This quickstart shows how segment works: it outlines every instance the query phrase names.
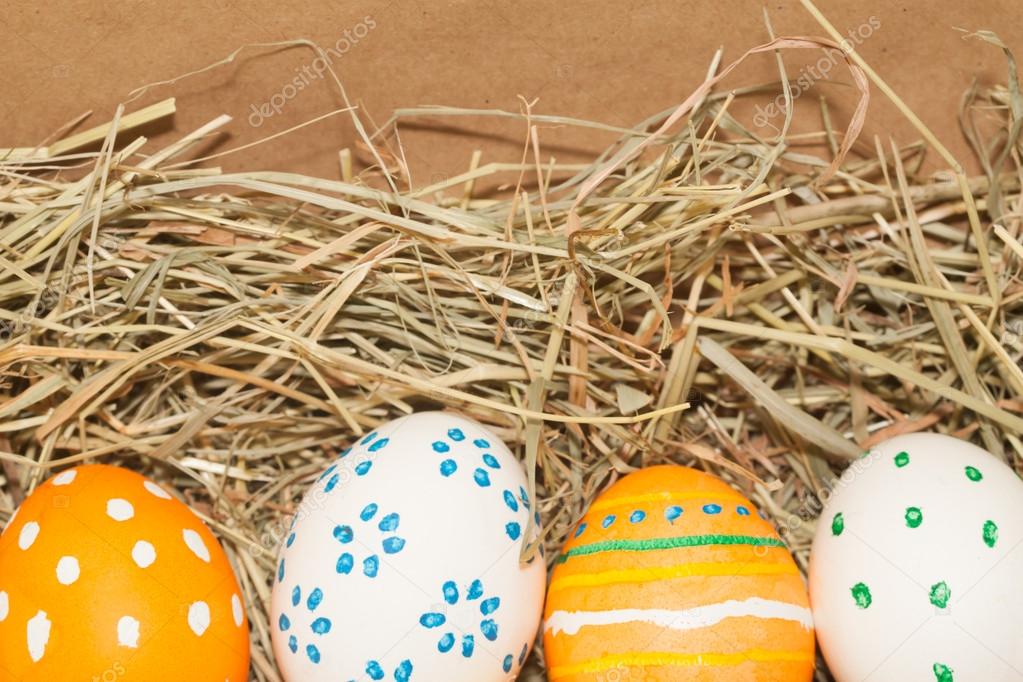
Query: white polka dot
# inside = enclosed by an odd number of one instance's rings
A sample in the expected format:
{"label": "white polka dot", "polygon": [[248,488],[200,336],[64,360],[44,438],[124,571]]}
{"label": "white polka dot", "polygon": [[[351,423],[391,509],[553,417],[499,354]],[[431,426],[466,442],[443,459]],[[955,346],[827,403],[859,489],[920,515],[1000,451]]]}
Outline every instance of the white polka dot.
{"label": "white polka dot", "polygon": [[40,529],[39,524],[33,521],[25,524],[22,528],[19,535],[18,544],[19,548],[23,550],[29,549],[35,541],[39,533]]}
{"label": "white polka dot", "polygon": [[241,601],[238,595],[234,594],[231,599],[232,608],[232,612],[235,624],[239,627],[243,624],[243,610]]}
{"label": "white polka dot", "polygon": [[4,591],[0,591],[0,622],[2,622],[7,618],[9,611],[9,599],[8,594]]}
{"label": "white polka dot", "polygon": [[134,508],[128,501],[118,498],[108,500],[106,507],[106,512],[109,517],[117,521],[125,521],[134,517]]}
{"label": "white polka dot", "polygon": [[33,662],[38,662],[43,656],[45,652],[45,648],[49,640],[51,627],[51,622],[47,617],[46,612],[40,610],[34,617],[27,622],[27,643],[29,654]]}
{"label": "white polka dot", "polygon": [[134,546],[132,550],[131,555],[136,564],[141,568],[146,568],[153,564],[156,559],[156,552],[154,546],[150,543],[141,539]]}
{"label": "white polka dot", "polygon": [[77,470],[74,469],[65,471],[53,477],[52,481],[54,486],[63,486],[68,485],[74,481],[77,474]]}
{"label": "white polka dot", "polygon": [[140,625],[138,620],[130,616],[123,616],[118,621],[117,625],[118,645],[137,649],[138,646]]}
{"label": "white polka dot", "polygon": [[196,531],[189,529],[183,529],[183,538],[185,543],[192,552],[204,562],[209,563],[211,558],[209,551],[201,537]]}
{"label": "white polka dot", "polygon": [[74,557],[70,556],[64,556],[58,561],[56,571],[58,581],[64,585],[70,585],[77,581],[80,575],[80,568],[78,560]]}
{"label": "white polka dot", "polygon": [[146,490],[155,496],[164,499],[171,499],[171,495],[158,485],[150,481],[146,480],[143,484]]}
{"label": "white polka dot", "polygon": [[202,601],[198,601],[189,606],[188,619],[188,623],[193,632],[201,637],[210,625],[210,610],[208,605]]}

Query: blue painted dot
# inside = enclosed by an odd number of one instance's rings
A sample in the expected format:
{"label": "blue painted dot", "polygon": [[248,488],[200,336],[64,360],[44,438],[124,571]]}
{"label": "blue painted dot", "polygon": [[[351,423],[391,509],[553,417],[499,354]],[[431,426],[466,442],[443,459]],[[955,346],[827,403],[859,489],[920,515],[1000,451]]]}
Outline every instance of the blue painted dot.
{"label": "blue painted dot", "polygon": [[375,503],[370,503],[364,508],[360,514],[360,518],[365,522],[371,520],[378,510],[378,505]]}
{"label": "blue painted dot", "polygon": [[381,680],[384,678],[385,674],[378,661],[372,660],[367,663],[366,670],[367,675],[373,680]]}
{"label": "blue painted dot", "polygon": [[520,498],[524,506],[528,509],[530,508],[530,500],[529,496],[524,487],[520,486],[519,488]]}
{"label": "blue painted dot", "polygon": [[349,553],[343,553],[337,560],[336,569],[336,573],[348,575],[352,571],[354,564],[354,557]]}
{"label": "blue painted dot", "polygon": [[488,449],[490,446],[489,442],[484,439],[481,438],[473,440],[473,444],[480,449]]}
{"label": "blue painted dot", "polygon": [[424,627],[430,629],[442,626],[446,623],[446,618],[443,613],[431,612],[423,614],[420,618],[420,624]]}
{"label": "blue painted dot", "polygon": [[646,513],[641,510],[636,510],[632,512],[629,518],[630,522],[634,524],[642,522],[646,517]]}
{"label": "blue painted dot", "polygon": [[315,634],[322,635],[326,634],[331,630],[332,624],[329,619],[323,617],[315,619],[311,625],[311,629]]}
{"label": "blue painted dot", "polygon": [[703,512],[710,515],[714,515],[720,513],[722,509],[720,505],[714,504],[707,504],[702,507]]}
{"label": "blue painted dot", "polygon": [[373,431],[363,438],[360,442],[361,445],[365,445],[371,441],[376,437],[377,433]]}
{"label": "blue painted dot", "polygon": [[498,636],[498,625],[491,619],[486,619],[480,622],[480,628],[481,632],[487,640],[492,642],[496,640]]}
{"label": "blue painted dot", "polygon": [[475,579],[470,585],[467,596],[467,599],[471,601],[480,598],[483,594],[483,587],[482,583],[479,579]]}
{"label": "blue painted dot", "polygon": [[438,453],[446,453],[450,450],[450,446],[446,443],[442,441],[434,441],[432,445],[433,450]]}
{"label": "blue painted dot", "polygon": [[369,446],[368,451],[371,452],[376,452],[385,447],[389,442],[389,438],[384,438],[375,442]]}
{"label": "blue painted dot", "polygon": [[397,530],[400,522],[400,517],[398,513],[391,513],[387,515],[379,522],[378,527],[382,532],[391,532]]}
{"label": "blue painted dot", "polygon": [[301,600],[301,590],[299,586],[295,586],[292,591],[291,600],[293,606],[297,606]]}
{"label": "blue painted dot", "polygon": [[455,636],[449,632],[442,636],[438,643],[438,650],[442,653],[447,653],[452,649],[455,643]]}
{"label": "blue painted dot", "polygon": [[503,493],[503,498],[506,505],[513,512],[518,512],[519,508],[519,505],[512,492],[506,489]]}
{"label": "blue painted dot", "polygon": [[517,540],[521,535],[521,527],[519,523],[515,522],[510,522],[506,524],[506,534],[513,540]]}
{"label": "blue painted dot", "polygon": [[292,653],[296,653],[298,648],[297,637],[294,635],[290,635],[288,642],[288,647]]}
{"label": "blue painted dot", "polygon": [[355,471],[357,475],[362,476],[366,474],[371,469],[372,465],[372,461],[367,460],[360,463],[355,467]]}
{"label": "blue painted dot", "polygon": [[576,530],[573,537],[577,538],[580,537],[585,531],[588,525],[584,522],[579,525]]}
{"label": "blue painted dot", "polygon": [[447,477],[451,475],[457,471],[457,463],[452,459],[448,459],[443,461],[440,465],[440,471],[443,476]]}
{"label": "blue painted dot", "polygon": [[377,576],[379,568],[379,560],[376,555],[372,555],[363,561],[363,572],[367,577],[374,578]]}
{"label": "blue painted dot", "polygon": [[312,663],[317,664],[321,661],[321,656],[318,648],[314,645],[311,644],[306,646],[306,652],[309,659]]}
{"label": "blue painted dot", "polygon": [[282,558],[279,563],[277,575],[278,579],[278,582],[282,582],[284,578],[285,572],[285,562],[283,558]]}
{"label": "blue painted dot", "polygon": [[295,533],[290,533],[286,541],[286,547],[291,547],[294,542],[296,535]]}
{"label": "blue painted dot", "polygon": [[502,668],[505,673],[509,673],[511,671],[514,659],[512,655],[508,653],[505,657],[502,664]]}
{"label": "blue painted dot", "polygon": [[338,464],[333,464],[328,467],[325,471],[321,473],[317,480],[319,481],[324,479],[336,470]]}
{"label": "blue painted dot", "polygon": [[409,659],[404,659],[394,671],[394,678],[395,682],[407,682],[410,680],[413,668],[412,664]]}
{"label": "blue painted dot", "polygon": [[291,626],[289,618],[285,614],[281,614],[278,623],[280,631],[287,631]]}
{"label": "blue painted dot", "polygon": [[350,543],[354,537],[354,531],[350,526],[346,525],[342,526],[336,526],[333,530],[333,537],[341,543],[344,544]]}
{"label": "blue painted dot", "polygon": [[521,649],[520,653],[518,657],[518,662],[520,666],[524,663],[527,655],[528,649],[528,644],[524,643]]}
{"label": "blue painted dot", "polygon": [[327,482],[324,487],[324,491],[329,493],[337,486],[340,481],[340,475],[336,473],[331,476]]}
{"label": "blue painted dot", "polygon": [[461,648],[462,656],[469,659],[473,654],[474,648],[474,639],[473,635],[464,635],[462,639],[462,644]]}
{"label": "blue painted dot", "polygon": [[480,610],[483,615],[489,615],[495,612],[500,606],[500,597],[492,597],[481,602],[480,606]]}
{"label": "blue painted dot", "polygon": [[384,552],[388,554],[395,554],[401,551],[404,547],[406,543],[405,539],[395,536],[394,537],[390,537],[383,540],[382,545]]}
{"label": "blue painted dot", "polygon": [[481,487],[487,487],[491,485],[489,475],[485,470],[481,468],[477,468],[474,472],[474,478],[477,484]]}
{"label": "blue painted dot", "polygon": [[682,515],[683,511],[682,507],[675,505],[668,507],[665,511],[665,517],[671,524],[676,520]]}
{"label": "blue painted dot", "polygon": [[489,467],[495,469],[500,469],[501,466],[497,459],[491,454],[487,453],[482,456],[484,463]]}
{"label": "blue painted dot", "polygon": [[459,598],[458,589],[454,581],[446,581],[442,587],[443,595],[445,602],[452,605],[458,602]]}
{"label": "blue painted dot", "polygon": [[311,611],[315,610],[321,603],[323,599],[323,593],[321,589],[317,587],[310,593],[307,599],[307,608]]}
{"label": "blue painted dot", "polygon": [[542,525],[541,518],[541,516],[539,510],[534,511],[534,520],[537,525]]}
{"label": "blue painted dot", "polygon": [[459,428],[453,428],[449,429],[447,433],[448,437],[455,441],[461,441],[465,439],[465,435]]}
{"label": "blue painted dot", "polygon": [[737,507],[737,511],[738,515],[743,516],[749,516],[750,514],[749,510],[745,507],[741,505]]}
{"label": "blue painted dot", "polygon": [[605,517],[601,523],[602,527],[606,529],[614,523],[616,519],[616,516],[612,514]]}

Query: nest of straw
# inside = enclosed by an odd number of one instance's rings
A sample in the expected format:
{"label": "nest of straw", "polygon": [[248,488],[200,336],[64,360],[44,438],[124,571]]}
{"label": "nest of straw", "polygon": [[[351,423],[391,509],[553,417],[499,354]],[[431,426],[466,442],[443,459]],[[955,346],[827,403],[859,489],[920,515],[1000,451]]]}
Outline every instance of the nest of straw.
{"label": "nest of straw", "polygon": [[[253,680],[277,680],[266,618],[275,550],[306,486],[340,450],[383,421],[420,409],[454,409],[490,426],[523,460],[540,501],[550,558],[594,496],[615,477],[666,460],[705,468],[732,481],[773,515],[803,568],[821,499],[845,464],[871,444],[905,431],[936,430],[970,439],[1017,466],[1023,453],[1023,304],[1018,83],[971,92],[960,115],[986,173],[968,178],[921,124],[921,136],[950,162],[948,172],[923,176],[919,170],[928,145],[856,140],[857,115],[844,135],[826,123],[820,133],[763,139],[730,114],[735,95],[713,87],[727,70],[716,63],[706,84],[681,106],[628,129],[592,166],[563,166],[530,142],[521,163],[482,165],[432,187],[405,190],[384,136],[373,137],[376,165],[356,177],[346,163],[342,182],[270,171],[228,174],[180,158],[227,121],[219,119],[164,149],[145,151],[142,139],[115,146],[115,132],[174,110],[165,102],[44,148],[8,150],[0,165],[0,525],[39,481],[64,466],[98,460],[136,469],[177,489],[218,534],[236,567],[253,623]],[[870,77],[904,107],[854,53],[846,55],[858,84]],[[758,50],[828,46],[828,41],[781,39]],[[476,182],[510,177],[496,196],[476,197]],[[543,122],[580,123],[522,113],[531,134]],[[543,679],[535,660],[522,679]],[[102,140],[100,151],[76,150]]]}

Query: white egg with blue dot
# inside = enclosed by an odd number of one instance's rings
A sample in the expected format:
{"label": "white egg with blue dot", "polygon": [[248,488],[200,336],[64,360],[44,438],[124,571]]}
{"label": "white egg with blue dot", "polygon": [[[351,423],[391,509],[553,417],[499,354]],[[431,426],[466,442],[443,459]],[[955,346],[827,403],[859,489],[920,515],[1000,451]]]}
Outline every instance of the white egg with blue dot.
{"label": "white egg with blue dot", "polygon": [[541,518],[527,492],[527,480],[520,462],[491,431],[471,420],[447,412],[423,412],[396,419],[359,439],[319,476],[302,501],[282,545],[272,597],[272,641],[277,664],[287,682],[366,680],[402,682],[492,682],[514,680],[532,646],[541,616],[547,574],[542,556],[523,564],[519,558],[532,515],[537,529]]}
{"label": "white egg with blue dot", "polygon": [[898,436],[879,444],[849,467],[835,485],[820,518],[813,543],[809,571],[809,590],[818,643],[837,682],[954,682],[1023,680],[1023,530],[1023,482],[1009,466],[980,448],[962,440],[938,434],[918,433]]}

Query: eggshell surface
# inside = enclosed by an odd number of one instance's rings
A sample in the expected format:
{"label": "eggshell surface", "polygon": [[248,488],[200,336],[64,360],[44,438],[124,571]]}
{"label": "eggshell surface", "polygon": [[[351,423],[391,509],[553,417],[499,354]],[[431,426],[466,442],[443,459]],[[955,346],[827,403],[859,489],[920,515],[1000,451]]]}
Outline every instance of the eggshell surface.
{"label": "eggshell surface", "polygon": [[247,679],[249,656],[248,626],[238,585],[223,549],[201,520],[159,485],[132,471],[105,465],[86,465],[60,472],[39,486],[22,504],[0,538],[0,680],[199,680],[243,682]]}
{"label": "eggshell surface", "polygon": [[708,682],[748,680],[790,682],[811,680],[814,663],[814,634],[805,586],[792,557],[774,529],[744,497],[718,478],[684,466],[654,466],[625,476],[596,498],[556,561],[549,586],[544,628],[548,678],[553,682],[576,682],[617,679],[649,682],[697,680]]}
{"label": "eggshell surface", "polygon": [[292,682],[363,680],[482,682],[514,679],[534,640],[542,607],[546,567],[539,556],[527,564],[520,563],[520,551],[531,514],[539,517],[526,491],[526,479],[522,466],[492,432],[475,422],[450,413],[422,412],[395,420],[360,439],[320,476],[304,497],[282,547],[272,599],[271,623],[274,652],[283,677]]}
{"label": "eggshell surface", "polygon": [[979,680],[994,682],[1023,679],[1023,541],[1023,483],[1007,465],[970,443],[947,436],[923,433],[899,436],[879,445],[844,472],[821,516],[811,552],[810,593],[822,652],[838,682],[956,682]]}

